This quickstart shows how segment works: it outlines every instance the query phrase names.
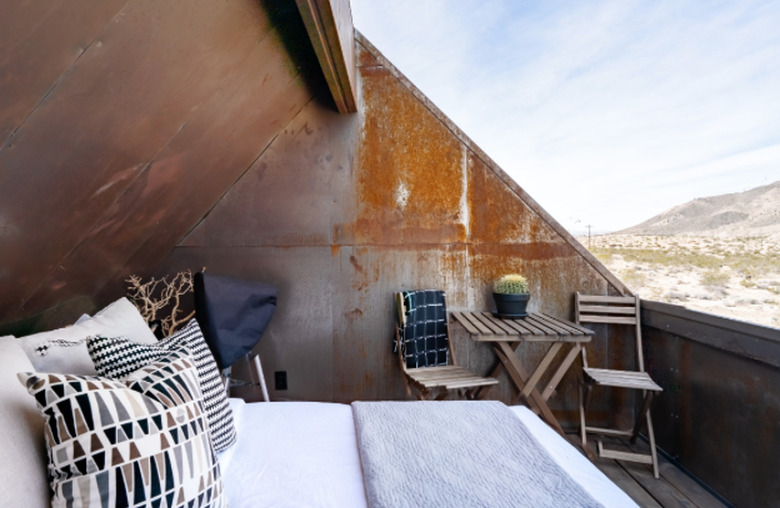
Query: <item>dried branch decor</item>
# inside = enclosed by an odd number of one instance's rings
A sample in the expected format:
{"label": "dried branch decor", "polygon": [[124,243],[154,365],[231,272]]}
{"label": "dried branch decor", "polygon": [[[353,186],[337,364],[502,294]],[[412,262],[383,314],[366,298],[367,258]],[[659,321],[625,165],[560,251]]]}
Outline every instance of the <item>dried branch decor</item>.
{"label": "dried branch decor", "polygon": [[159,279],[153,278],[146,282],[136,275],[131,275],[126,281],[128,285],[127,295],[136,306],[149,325],[159,320],[163,336],[167,337],[189,321],[194,315],[194,310],[185,316],[179,316],[183,311],[181,307],[181,297],[193,291],[193,274],[189,269],[175,274],[171,280],[166,276]]}

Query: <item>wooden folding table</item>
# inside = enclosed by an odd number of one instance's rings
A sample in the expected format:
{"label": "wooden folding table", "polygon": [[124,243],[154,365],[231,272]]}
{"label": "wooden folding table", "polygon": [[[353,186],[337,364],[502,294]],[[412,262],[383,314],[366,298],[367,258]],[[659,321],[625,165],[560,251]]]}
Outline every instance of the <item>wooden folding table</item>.
{"label": "wooden folding table", "polygon": [[[452,312],[452,316],[466,329],[472,340],[490,343],[500,361],[490,376],[497,377],[504,367],[519,392],[519,397],[557,431],[563,435],[563,430],[546,403],[582,349],[583,345],[591,340],[592,331],[574,323],[544,314],[532,313],[521,319],[504,319],[496,317],[489,312],[472,312]],[[529,377],[515,352],[521,342],[541,342],[550,343],[550,347],[541,361]],[[537,385],[548,370],[554,367],[554,361],[559,352],[563,352],[563,356],[549,380],[538,390]],[[478,394],[478,398],[484,398],[489,387],[483,387]]]}

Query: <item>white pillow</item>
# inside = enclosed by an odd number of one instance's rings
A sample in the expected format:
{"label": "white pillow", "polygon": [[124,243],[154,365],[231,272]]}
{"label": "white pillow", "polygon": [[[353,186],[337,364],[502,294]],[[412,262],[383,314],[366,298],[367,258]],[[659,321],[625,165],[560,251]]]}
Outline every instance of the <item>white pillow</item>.
{"label": "white pillow", "polygon": [[91,318],[92,317],[88,314],[84,313],[78,318],[74,324],[79,324]]}
{"label": "white pillow", "polygon": [[43,434],[43,425],[35,401],[17,380],[17,373],[32,370],[32,364],[14,337],[0,337],[0,409],[0,435],[4,441],[0,449],[0,476],[6,487],[2,491],[1,506],[21,506],[33,508],[50,507],[49,485],[47,479],[47,462]]}
{"label": "white pillow", "polygon": [[87,375],[97,375],[95,368],[89,356],[86,345],[86,337],[96,335],[122,336],[139,343],[156,343],[157,340],[138,310],[127,298],[122,297],[100,311],[92,317],[84,319],[73,325],[62,328],[21,337],[17,339],[32,363],[35,371]]}

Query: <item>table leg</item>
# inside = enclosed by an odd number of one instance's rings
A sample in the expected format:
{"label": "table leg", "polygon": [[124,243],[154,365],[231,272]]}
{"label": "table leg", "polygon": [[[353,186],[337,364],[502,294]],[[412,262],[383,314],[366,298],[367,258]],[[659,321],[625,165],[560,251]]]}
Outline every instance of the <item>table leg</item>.
{"label": "table leg", "polygon": [[[473,398],[477,400],[483,400],[487,395],[487,393],[494,385],[485,386],[479,387],[475,390]],[[488,376],[493,378],[497,378],[504,367],[504,361],[502,360],[500,355],[498,355],[499,362],[497,364],[493,369]],[[495,353],[500,351],[494,347]],[[517,344],[513,347],[517,348]]]}
{"label": "table leg", "polygon": [[500,361],[498,366],[494,371],[495,375],[499,374],[502,368],[505,368],[510,379],[517,389],[518,393],[512,398],[511,404],[524,404],[528,406],[538,415],[540,412],[534,403],[530,401],[527,396],[523,396],[521,392],[523,388],[527,386],[528,375],[522,365],[518,360],[515,353],[519,344],[514,344],[510,346],[500,347],[494,343],[494,352]]}
{"label": "table leg", "polygon": [[582,343],[573,343],[570,350],[550,380],[542,395],[543,400],[548,400],[576,358],[580,353],[582,349]]}
{"label": "table leg", "polygon": [[543,359],[539,364],[524,388],[520,393],[525,397],[527,397],[532,389],[535,389],[545,371],[547,370],[563,344],[560,342],[556,342],[551,345]]}
{"label": "table leg", "polygon": [[[527,386],[528,376],[521,364],[515,353],[514,348],[505,342],[494,342],[493,344],[498,357],[504,365],[507,371],[515,385],[522,394]],[[558,432],[563,436],[564,433],[558,422],[539,392],[531,385],[529,392],[530,397],[526,397],[530,407],[537,409],[545,421]]]}

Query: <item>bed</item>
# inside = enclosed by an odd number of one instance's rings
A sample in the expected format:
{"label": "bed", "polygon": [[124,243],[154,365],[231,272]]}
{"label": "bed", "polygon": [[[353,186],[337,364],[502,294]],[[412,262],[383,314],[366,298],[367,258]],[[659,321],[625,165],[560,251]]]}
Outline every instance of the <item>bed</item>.
{"label": "bed", "polygon": [[[246,403],[238,399],[231,399],[230,403],[236,420],[238,437],[237,445],[218,456],[230,508],[271,507],[330,507],[359,508],[368,506],[356,437],[352,407],[348,404],[305,402]],[[556,463],[587,491],[601,507],[629,507],[637,505],[580,453],[525,406],[511,406],[510,411],[544,447]],[[482,506],[497,506],[487,503]]]}
{"label": "bed", "polygon": [[[121,374],[118,380],[93,376],[95,367],[87,354],[84,335],[117,333],[145,346],[157,342],[138,320],[131,305],[120,302],[75,326],[25,338],[0,337],[0,429],[6,441],[0,449],[0,473],[4,492],[0,506],[67,506],[64,497],[92,500],[90,505],[179,506],[194,498],[196,506],[264,507],[495,506],[636,506],[632,500],[573,447],[524,406],[508,407],[496,401],[405,402],[401,401],[338,403],[304,402],[270,402],[246,403],[239,399],[225,399],[225,407],[216,412],[218,418],[230,417],[230,426],[214,425],[206,406],[217,406],[201,388],[191,390],[193,398],[187,400],[186,391],[198,383],[197,355],[188,350],[168,352],[129,375]],[[84,462],[81,450],[93,446],[93,457],[102,452],[96,436],[100,422],[82,417],[110,411],[84,410],[70,428],[59,416],[55,426],[41,420],[41,400],[68,390],[77,392],[83,411],[101,391],[130,399],[130,407],[153,413],[139,428],[137,418],[122,426],[132,431],[122,438],[123,446],[127,440],[136,456],[133,461],[116,465],[108,477],[91,462]],[[149,450],[150,421],[159,426],[166,418],[188,437],[175,452]],[[84,430],[75,451],[53,448],[51,434],[74,432]],[[63,478],[76,468],[85,473],[64,490],[59,484],[52,499],[46,468]],[[162,379],[185,397],[173,404],[162,398],[144,399],[163,383]],[[184,485],[173,485],[169,495],[161,493],[175,478],[185,477]],[[51,465],[54,459],[67,461],[66,475]],[[197,326],[191,324],[181,332],[185,338],[197,333]],[[167,431],[155,433],[154,444],[171,436]],[[73,374],[40,374],[54,369],[71,370]],[[187,484],[187,474],[201,465],[201,470]],[[500,487],[485,487],[489,483],[479,475],[484,473]],[[79,383],[89,386],[89,400],[80,391]],[[70,340],[58,355],[51,352]],[[219,426],[223,440],[212,436]],[[123,486],[131,490],[116,498]],[[538,494],[531,487],[539,482]]]}

